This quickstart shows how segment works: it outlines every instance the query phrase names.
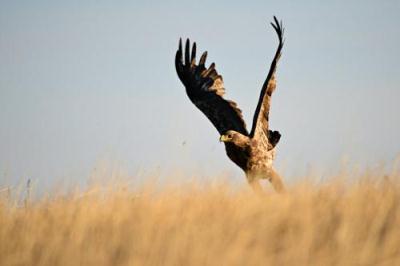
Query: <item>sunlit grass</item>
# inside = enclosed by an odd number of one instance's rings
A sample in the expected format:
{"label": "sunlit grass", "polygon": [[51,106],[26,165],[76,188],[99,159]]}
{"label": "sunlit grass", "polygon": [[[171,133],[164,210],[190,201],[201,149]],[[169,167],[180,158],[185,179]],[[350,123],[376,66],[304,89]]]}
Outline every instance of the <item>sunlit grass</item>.
{"label": "sunlit grass", "polygon": [[400,187],[399,176],[393,174],[389,176],[379,175],[355,179],[349,176],[343,176],[317,185],[311,182],[302,182],[288,187],[288,193],[281,195],[269,191],[265,196],[257,196],[246,187],[240,188],[225,185],[184,185],[173,188],[149,186],[138,188],[127,188],[123,186],[99,187],[94,186],[85,192],[74,192],[47,197],[23,204],[17,204],[2,193],[0,204],[0,265],[400,265]]}

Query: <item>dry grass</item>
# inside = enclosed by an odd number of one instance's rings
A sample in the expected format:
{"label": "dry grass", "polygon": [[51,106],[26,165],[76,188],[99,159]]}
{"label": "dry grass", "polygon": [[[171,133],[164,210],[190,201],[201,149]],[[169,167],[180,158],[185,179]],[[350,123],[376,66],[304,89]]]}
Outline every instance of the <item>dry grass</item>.
{"label": "dry grass", "polygon": [[400,189],[398,177],[392,176],[387,179],[362,179],[351,184],[340,182],[326,182],[322,186],[304,183],[292,186],[284,196],[270,193],[263,197],[256,196],[245,188],[237,190],[225,185],[211,186],[184,186],[180,188],[155,190],[144,188],[139,193],[118,188],[108,192],[95,190],[85,193],[72,193],[68,195],[44,199],[26,206],[15,206],[3,198],[0,202],[0,265],[13,265],[400,265]]}

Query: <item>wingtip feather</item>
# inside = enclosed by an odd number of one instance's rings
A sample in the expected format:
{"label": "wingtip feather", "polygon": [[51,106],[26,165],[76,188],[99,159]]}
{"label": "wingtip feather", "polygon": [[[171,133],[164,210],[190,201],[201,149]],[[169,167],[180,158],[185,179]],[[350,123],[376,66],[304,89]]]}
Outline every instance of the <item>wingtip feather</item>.
{"label": "wingtip feather", "polygon": [[190,57],[189,53],[190,47],[190,42],[189,38],[187,38],[185,46],[185,65],[188,66],[189,66],[190,62]]}
{"label": "wingtip feather", "polygon": [[182,38],[179,39],[178,51],[182,52]]}
{"label": "wingtip feather", "polygon": [[207,58],[207,54],[208,54],[206,50],[201,56],[199,62],[199,66],[204,66]]}
{"label": "wingtip feather", "polygon": [[179,44],[178,49],[176,53],[175,60],[176,67],[178,67],[178,65],[183,63],[182,52],[182,38],[179,39]]}
{"label": "wingtip feather", "polygon": [[196,55],[196,42],[194,42],[192,47],[191,60],[191,65],[195,65]]}

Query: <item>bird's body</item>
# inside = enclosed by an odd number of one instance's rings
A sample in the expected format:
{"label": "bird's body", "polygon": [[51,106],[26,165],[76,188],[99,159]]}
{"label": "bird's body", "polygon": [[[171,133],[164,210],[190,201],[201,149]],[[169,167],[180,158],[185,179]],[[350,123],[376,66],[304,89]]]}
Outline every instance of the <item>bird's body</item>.
{"label": "bird's body", "polygon": [[273,168],[273,162],[276,152],[275,148],[269,149],[268,148],[271,144],[265,139],[259,139],[251,138],[247,136],[240,135],[241,140],[233,142],[225,142],[225,146],[226,152],[229,158],[244,171],[249,182],[258,192],[261,189],[258,183],[258,179],[269,179],[277,191],[283,191],[284,187],[280,178]]}
{"label": "bird's body", "polygon": [[275,75],[276,66],[281,54],[281,50],[283,46],[283,28],[281,23],[274,17],[275,24],[271,23],[278,35],[279,39],[279,45],[260,94],[260,98],[254,115],[252,128],[250,134],[247,130],[241,111],[235,102],[224,99],[223,95],[225,91],[222,78],[215,69],[215,65],[213,62],[208,69],[205,66],[207,52],[203,53],[199,61],[198,65],[196,65],[196,43],[194,43],[190,54],[190,44],[189,40],[186,41],[184,60],[181,40],[176,55],[175,63],[178,76],[186,88],[186,92],[192,102],[204,113],[217,129],[221,135],[220,140],[225,143],[226,152],[229,158],[244,171],[249,182],[256,190],[261,190],[258,179],[269,179],[277,191],[281,191],[284,189],[283,184],[279,176],[274,170],[272,165],[275,155],[275,146],[279,141],[281,134],[277,131],[273,131],[269,129],[269,113],[271,97],[276,86]]}
{"label": "bird's body", "polygon": [[272,165],[272,161],[274,158],[275,150],[273,149],[266,153],[264,152],[267,148],[268,143],[264,141],[260,141],[255,139],[250,138],[247,136],[241,135],[242,141],[234,143],[232,142],[225,142],[225,146],[226,152],[229,158],[237,165],[246,172],[256,171],[260,171],[263,169],[270,168]]}

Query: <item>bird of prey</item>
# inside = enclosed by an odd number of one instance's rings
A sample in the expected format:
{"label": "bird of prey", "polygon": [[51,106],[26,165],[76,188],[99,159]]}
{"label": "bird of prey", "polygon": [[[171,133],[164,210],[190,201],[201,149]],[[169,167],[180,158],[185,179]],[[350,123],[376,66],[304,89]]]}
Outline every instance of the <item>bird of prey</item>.
{"label": "bird of prey", "polygon": [[275,155],[275,147],[280,140],[281,134],[277,131],[270,130],[269,125],[269,114],[272,94],[276,87],[275,73],[278,61],[280,58],[283,45],[283,38],[284,28],[274,15],[274,22],[270,23],[278,35],[279,43],[273,59],[266,79],[262,87],[258,103],[254,114],[252,127],[250,133],[247,130],[241,111],[235,102],[223,98],[225,91],[222,76],[218,74],[213,62],[208,68],[205,66],[207,51],[202,54],[196,65],[196,43],[194,43],[190,52],[190,42],[188,38],[186,41],[185,50],[183,59],[182,39],[179,42],[179,47],[176,53],[175,62],[176,70],[179,78],[185,87],[187,95],[193,104],[205,114],[218,131],[220,135],[220,141],[224,142],[226,151],[229,158],[245,172],[248,182],[257,192],[261,192],[262,189],[259,183],[259,179],[265,179],[269,180],[276,191],[280,192],[284,191],[284,185],[279,175],[274,169],[272,165]]}

